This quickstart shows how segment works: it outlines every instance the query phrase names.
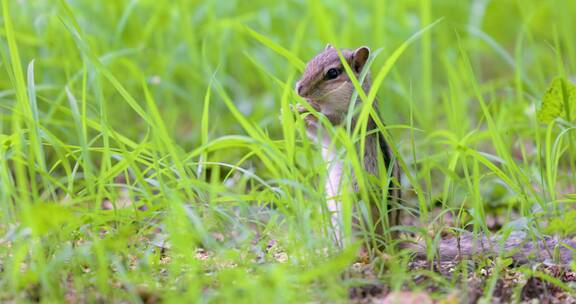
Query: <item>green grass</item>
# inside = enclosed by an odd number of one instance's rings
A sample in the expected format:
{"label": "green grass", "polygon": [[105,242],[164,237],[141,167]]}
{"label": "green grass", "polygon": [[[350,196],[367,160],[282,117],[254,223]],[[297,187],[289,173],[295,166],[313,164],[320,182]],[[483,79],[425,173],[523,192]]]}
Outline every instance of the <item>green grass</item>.
{"label": "green grass", "polygon": [[[359,93],[362,100],[379,102],[382,131],[386,132],[404,172],[403,187],[405,207],[422,225],[395,228],[420,234],[430,245],[431,256],[441,231],[490,233],[486,218],[503,217],[508,224],[502,229],[564,235],[573,234],[576,173],[575,121],[569,115],[546,124],[538,122],[536,112],[547,88],[556,75],[574,80],[576,64],[576,40],[573,29],[576,1],[495,1],[427,0],[395,1],[215,1],[127,1],[3,0],[0,34],[0,246],[0,301],[142,301],[156,295],[169,303],[188,299],[203,302],[339,302],[348,299],[348,287],[363,283],[350,272],[358,244],[340,252],[334,248],[325,232],[328,219],[322,187],[326,172],[319,152],[306,137],[302,120],[292,114],[289,106],[301,101],[292,90],[306,62],[328,42],[338,47],[370,46],[375,55],[371,64],[375,90]],[[374,255],[373,268],[379,281],[396,291],[404,287],[420,291],[428,285],[413,281],[423,273],[407,270],[407,254],[390,249],[385,259]],[[354,143],[367,131],[330,128],[348,149],[345,154],[351,169],[360,170]],[[427,272],[429,284],[440,286],[432,295],[440,299],[454,289],[467,289],[457,281]],[[372,195],[363,186],[360,195],[343,193],[348,233],[352,222],[352,207]],[[490,300],[498,276],[497,272],[485,286],[484,298]],[[544,273],[534,275],[570,289]],[[446,223],[438,210],[453,217],[454,223]],[[101,210],[104,201],[114,204],[114,210]],[[461,267],[454,275],[480,270]],[[362,117],[369,115],[369,107],[363,107]]]}

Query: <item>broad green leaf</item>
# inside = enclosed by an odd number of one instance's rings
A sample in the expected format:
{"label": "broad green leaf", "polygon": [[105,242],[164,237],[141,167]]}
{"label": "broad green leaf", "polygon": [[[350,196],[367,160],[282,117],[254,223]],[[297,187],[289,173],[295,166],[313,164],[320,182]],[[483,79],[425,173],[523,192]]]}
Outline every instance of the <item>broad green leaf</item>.
{"label": "broad green leaf", "polygon": [[538,111],[537,116],[538,120],[543,123],[549,123],[558,118],[563,118],[571,122],[576,116],[576,86],[570,82],[560,77],[556,77],[553,81],[543,97],[541,109]]}

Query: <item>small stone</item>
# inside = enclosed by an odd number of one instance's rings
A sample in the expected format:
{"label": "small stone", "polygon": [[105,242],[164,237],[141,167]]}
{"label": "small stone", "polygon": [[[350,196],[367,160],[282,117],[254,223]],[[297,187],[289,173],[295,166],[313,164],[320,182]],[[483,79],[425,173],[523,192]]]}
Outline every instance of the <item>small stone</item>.
{"label": "small stone", "polygon": [[432,304],[433,302],[431,298],[426,293],[420,292],[408,292],[402,291],[400,292],[393,292],[388,295],[382,302],[382,304]]}
{"label": "small stone", "polygon": [[114,208],[112,202],[110,200],[106,199],[102,201],[101,205],[101,209],[104,210],[112,210]]}

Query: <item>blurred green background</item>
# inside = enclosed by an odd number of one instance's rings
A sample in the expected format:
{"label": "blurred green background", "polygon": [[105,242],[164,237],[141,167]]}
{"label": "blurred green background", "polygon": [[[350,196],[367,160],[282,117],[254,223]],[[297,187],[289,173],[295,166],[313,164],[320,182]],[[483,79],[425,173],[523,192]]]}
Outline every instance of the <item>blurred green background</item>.
{"label": "blurred green background", "polygon": [[[441,18],[441,22],[405,52],[381,90],[380,97],[386,105],[382,112],[389,123],[406,122],[410,105],[428,110],[414,112],[418,126],[429,130],[442,124],[439,102],[450,90],[445,66],[454,64],[457,59],[459,45],[470,54],[476,75],[481,82],[493,83],[503,89],[513,81],[515,70],[519,70],[532,100],[521,99],[525,106],[533,104],[552,77],[559,73],[555,58],[560,55],[566,68],[574,65],[574,52],[571,15],[575,6],[572,1],[233,1],[67,1],[77,21],[87,45],[132,94],[141,98],[140,78],[145,77],[151,84],[163,117],[171,134],[188,150],[197,143],[203,96],[212,78],[217,79],[227,90],[242,113],[264,128],[276,133],[279,128],[277,118],[282,91],[270,76],[285,80],[295,68],[289,61],[257,41],[243,29],[249,27],[286,49],[299,45],[292,52],[306,62],[329,42],[340,47],[356,47],[362,45],[383,50],[373,66],[380,67],[390,53],[411,35],[428,24]],[[76,89],[70,79],[82,71],[83,57],[64,22],[69,22],[61,7],[53,1],[14,1],[10,5],[23,65],[35,59],[37,84],[43,88],[38,95],[48,100],[38,104],[44,108],[57,101],[64,85]],[[103,81],[101,96],[90,96],[90,117],[98,116],[98,104],[103,103],[110,112],[110,123],[132,138],[142,137],[145,127],[113,88]],[[221,102],[214,102],[211,111],[219,117],[209,129],[219,135],[241,132],[239,127]],[[50,113],[46,121],[52,128],[65,128],[57,113]],[[12,86],[5,73],[0,84],[6,90]]]}

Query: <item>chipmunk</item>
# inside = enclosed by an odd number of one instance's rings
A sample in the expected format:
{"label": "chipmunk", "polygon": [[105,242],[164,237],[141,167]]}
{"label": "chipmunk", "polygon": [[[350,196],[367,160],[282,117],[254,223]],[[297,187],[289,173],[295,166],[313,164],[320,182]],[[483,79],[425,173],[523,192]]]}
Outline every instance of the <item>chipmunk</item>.
{"label": "chipmunk", "polygon": [[[361,104],[360,97],[353,101],[354,86],[344,68],[337,51],[333,46],[327,44],[326,49],[308,62],[302,77],[297,83],[295,88],[298,95],[302,97],[316,110],[325,116],[333,126],[340,126],[344,124],[352,101],[356,105]],[[364,162],[363,167],[367,174],[373,175],[380,179],[389,177],[380,176],[379,160],[383,160],[384,167],[392,172],[389,185],[388,197],[382,199],[389,204],[387,209],[381,208],[378,202],[370,202],[372,221],[375,226],[376,235],[383,236],[385,224],[381,215],[381,210],[387,210],[388,225],[393,226],[397,224],[399,216],[393,204],[400,199],[399,179],[399,168],[393,157],[389,144],[384,139],[381,132],[377,130],[375,122],[370,118],[367,124],[366,137],[363,158]],[[316,117],[308,114],[305,118],[307,134],[310,138],[322,147],[322,154],[327,164],[327,179],[325,185],[328,209],[331,213],[334,240],[338,246],[342,246],[341,219],[342,210],[338,198],[341,192],[344,165],[338,154],[338,148]],[[361,47],[354,50],[343,49],[340,51],[358,80],[371,52],[368,47]],[[362,83],[362,88],[366,93],[370,91],[371,83],[369,72]],[[297,108],[298,113],[302,114],[308,111],[300,104]],[[353,177],[353,190],[358,191],[358,185]],[[351,122],[354,129],[357,120],[354,116]],[[376,110],[377,102],[373,102],[373,106]]]}
{"label": "chipmunk", "polygon": [[[437,258],[441,260],[451,260],[459,258],[468,258],[478,255],[495,255],[517,249],[511,257],[517,263],[551,260],[556,254],[562,264],[567,264],[572,260],[576,247],[576,241],[569,239],[558,239],[550,237],[538,237],[535,241],[521,231],[514,231],[504,240],[499,236],[489,237],[482,235],[476,238],[470,233],[464,233],[458,238],[441,239],[437,247],[438,251]],[[325,49],[307,63],[302,78],[296,83],[295,92],[307,101],[315,110],[324,115],[333,126],[340,126],[344,124],[352,102],[357,106],[361,103],[360,99],[352,100],[354,87],[342,64],[337,50],[328,44]],[[307,136],[321,146],[323,157],[326,161],[328,174],[325,186],[328,208],[331,213],[334,240],[337,246],[343,247],[341,231],[342,210],[338,198],[341,192],[344,164],[332,139],[315,116],[307,114],[304,118],[306,126]],[[372,119],[368,121],[364,151],[364,171],[381,179],[389,177],[379,176],[379,156],[383,159],[386,168],[391,168],[388,196],[384,199],[388,205],[386,216],[390,227],[399,224],[399,213],[394,205],[401,200],[400,181],[400,169],[392,154],[390,147]],[[341,53],[356,77],[358,79],[368,60],[371,50],[367,47],[360,47],[354,50],[342,49]],[[371,211],[376,233],[382,235],[385,227],[380,212],[383,208],[378,207],[378,202],[371,202]],[[426,247],[421,243],[413,244],[406,242],[400,244],[402,248],[414,250],[416,259],[426,258]],[[371,87],[369,71],[362,84],[363,92],[369,92]],[[295,110],[301,114],[306,114],[308,110],[299,104]],[[358,185],[354,183],[353,190],[358,190]],[[354,116],[351,123],[355,126],[356,120]],[[377,111],[377,101],[372,104]]]}

